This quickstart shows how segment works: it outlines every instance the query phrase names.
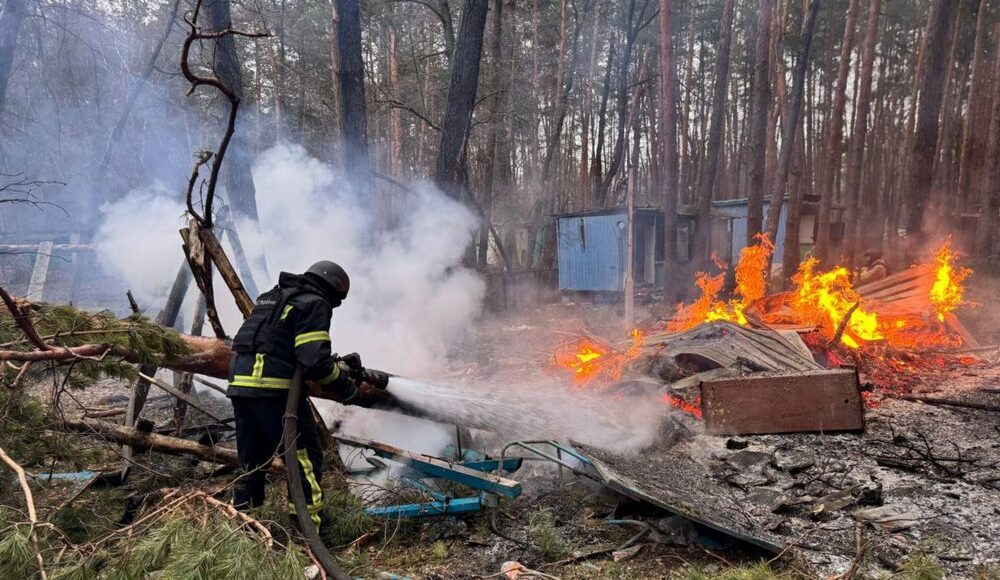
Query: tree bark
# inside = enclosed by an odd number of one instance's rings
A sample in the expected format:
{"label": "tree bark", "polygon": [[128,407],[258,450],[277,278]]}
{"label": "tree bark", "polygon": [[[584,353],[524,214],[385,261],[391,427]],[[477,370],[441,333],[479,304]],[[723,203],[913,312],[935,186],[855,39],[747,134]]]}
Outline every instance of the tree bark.
{"label": "tree bark", "polygon": [[[858,5],[858,0],[850,0],[843,35],[831,118],[826,133],[826,153],[825,166],[819,175],[822,181],[819,188],[821,197],[818,219],[818,230],[815,251],[816,257],[823,263],[828,263],[830,259],[830,224],[832,203],[835,196],[835,181],[840,169],[841,147],[843,136],[843,118],[846,105],[846,87],[848,80]],[[855,218],[847,215],[844,222]]]}
{"label": "tree bark", "polygon": [[[672,27],[671,0],[660,0],[659,22],[660,26],[660,63],[659,87],[661,118],[660,127],[662,132],[659,139],[661,148],[660,173],[660,185],[663,191],[664,222],[663,241],[664,252],[665,284],[666,289],[675,288],[674,279],[679,280],[677,246],[677,210],[679,202],[679,175],[677,111],[677,67],[674,56]],[[664,300],[672,304],[676,297],[665,291]]]}
{"label": "tree bark", "polygon": [[339,76],[342,118],[343,164],[351,186],[359,196],[366,197],[370,194],[370,163],[367,133],[367,118],[364,81],[364,64],[362,58],[360,10],[360,0],[335,0],[337,4],[338,20],[337,38],[340,57]]}
{"label": "tree bark", "polygon": [[711,205],[722,146],[724,115],[728,90],[734,8],[735,0],[725,0],[720,32],[711,118],[704,170],[698,192],[697,225],[694,258],[697,261],[708,259],[710,250],[710,223]]}
{"label": "tree bark", "polygon": [[[236,130],[228,147],[225,168],[223,175],[227,193],[228,203],[238,217],[258,222],[258,213],[252,171],[252,165],[246,131]],[[234,35],[228,34],[216,38],[216,45],[214,67],[217,78],[230,89],[239,101],[243,99],[244,91],[241,68]],[[230,0],[207,0],[205,4],[213,31],[222,31],[232,29],[230,9]],[[205,216],[210,221],[212,217]]]}
{"label": "tree bark", "polygon": [[874,59],[877,41],[880,0],[870,0],[867,24],[861,58],[859,88],[857,99],[857,107],[848,156],[847,183],[846,192],[848,209],[845,227],[845,236],[844,253],[848,266],[853,266],[858,249],[862,223],[873,225],[871,221],[858,219],[858,208],[862,193],[862,173],[871,97]]}
{"label": "tree bark", "polygon": [[[402,153],[403,149],[402,142],[403,136],[401,112],[396,106],[389,110],[389,163],[390,175],[397,178],[402,177]],[[400,88],[397,36],[394,23],[390,23],[388,43],[389,77],[389,89],[393,99],[403,101]]]}
{"label": "tree bark", "polygon": [[752,83],[751,122],[749,140],[750,157],[747,202],[748,215],[746,237],[746,246],[752,245],[756,235],[762,231],[763,217],[763,204],[768,143],[768,125],[771,100],[770,80],[769,76],[773,3],[772,0],[760,0],[759,8],[754,68]]}
{"label": "tree bark", "polygon": [[993,255],[997,230],[998,209],[1000,211],[1000,23],[994,28],[994,48],[993,90],[989,132],[989,147],[986,163],[987,170],[983,176],[982,189],[981,210],[976,233],[975,255],[984,259]]}
{"label": "tree bark", "polygon": [[803,24],[801,52],[793,72],[793,82],[788,109],[788,118],[783,128],[782,141],[774,183],[771,188],[771,202],[768,210],[766,231],[771,240],[776,241],[781,211],[784,199],[787,179],[794,150],[795,138],[802,111],[806,75],[808,68],[811,46],[813,40],[816,17],[821,0],[811,0],[809,11]]}
{"label": "tree bark", "polygon": [[343,167],[344,163],[342,156],[342,145],[341,138],[343,134],[343,102],[340,77],[339,22],[338,4],[337,0],[332,0],[331,5],[330,57],[331,69],[331,96],[330,101],[331,123],[335,137],[333,143],[331,154],[332,163],[336,167]]}
{"label": "tree bark", "polygon": [[463,186],[466,180],[464,152],[471,124],[477,90],[486,18],[489,0],[466,0],[453,60],[446,111],[441,133],[440,144],[435,173],[435,184],[454,199],[461,199]]}
{"label": "tree bark", "polygon": [[925,212],[933,183],[933,165],[939,130],[939,117],[944,87],[941,82],[947,62],[947,51],[939,49],[948,45],[948,34],[953,28],[952,24],[960,4],[951,0],[935,0],[932,9],[927,38],[926,67],[921,81],[920,98],[918,104],[916,126],[911,152],[909,178],[910,197],[907,218],[907,235],[918,242],[908,248],[914,253],[927,234],[925,230]]}
{"label": "tree bark", "polygon": [[977,189],[980,184],[979,178],[982,174],[983,163],[986,148],[985,143],[988,121],[984,114],[985,107],[980,96],[988,92],[989,82],[984,77],[983,46],[986,33],[984,23],[987,17],[988,7],[988,0],[980,0],[976,24],[968,105],[962,139],[959,161],[958,190],[958,206],[960,210],[968,209],[971,204],[980,199]]}
{"label": "tree bark", "polygon": [[19,31],[27,13],[28,0],[6,0],[0,13],[0,115],[4,111],[7,91],[17,50],[17,39]]}

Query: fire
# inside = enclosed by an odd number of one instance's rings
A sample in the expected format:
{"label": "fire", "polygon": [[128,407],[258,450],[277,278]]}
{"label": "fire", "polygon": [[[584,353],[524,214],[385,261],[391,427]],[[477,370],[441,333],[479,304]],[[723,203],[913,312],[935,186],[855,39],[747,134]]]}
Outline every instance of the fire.
{"label": "fire", "polygon": [[702,417],[700,396],[695,397],[693,401],[689,402],[683,398],[668,394],[664,394],[662,398],[664,403],[665,404],[670,406],[696,418],[701,419]]}
{"label": "fire", "polygon": [[965,289],[962,283],[973,271],[968,268],[958,268],[954,265],[957,255],[950,247],[950,240],[946,240],[938,250],[935,257],[936,269],[934,282],[930,292],[930,300],[939,321],[944,322],[946,314],[954,310],[962,304]]}
{"label": "fire", "polygon": [[873,312],[866,311],[860,306],[861,298],[853,288],[849,271],[841,266],[824,273],[816,273],[817,259],[810,258],[801,264],[798,271],[792,278],[795,288],[793,292],[792,307],[802,322],[819,325],[829,337],[834,337],[844,319],[850,315],[840,339],[842,343],[850,348],[859,348],[859,340],[868,341],[882,340],[884,336],[881,331],[878,316]]}
{"label": "fire", "polygon": [[668,331],[675,332],[686,330],[704,322],[723,320],[747,326],[746,310],[753,304],[767,295],[767,266],[775,247],[766,234],[757,234],[758,244],[742,248],[735,272],[736,283],[735,298],[725,302],[718,298],[725,281],[725,268],[713,254],[713,259],[723,272],[715,276],[710,276],[706,273],[699,273],[696,282],[701,293],[698,299],[690,305],[677,305],[677,315],[668,323]]}
{"label": "fire", "polygon": [[587,339],[582,339],[573,345],[559,349],[555,355],[555,361],[558,366],[573,372],[574,381],[579,384],[586,384],[595,379],[601,379],[610,382],[620,380],[627,364],[639,357],[644,341],[644,336],[641,330],[633,329],[630,334],[633,343],[626,351],[622,352]]}

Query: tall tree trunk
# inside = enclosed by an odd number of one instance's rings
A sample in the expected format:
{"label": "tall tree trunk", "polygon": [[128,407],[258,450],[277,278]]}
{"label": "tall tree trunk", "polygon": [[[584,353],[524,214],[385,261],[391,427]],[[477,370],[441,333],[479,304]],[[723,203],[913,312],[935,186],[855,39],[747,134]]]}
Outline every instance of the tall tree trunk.
{"label": "tall tree trunk", "polygon": [[771,99],[770,78],[770,59],[773,0],[760,0],[758,20],[753,79],[752,83],[751,122],[749,138],[750,159],[749,168],[749,180],[747,197],[748,215],[746,237],[746,245],[752,245],[756,235],[761,232],[763,223],[763,204],[765,181]]}
{"label": "tall tree trunk", "polygon": [[603,167],[603,156],[607,123],[607,112],[610,89],[611,73],[613,68],[615,49],[613,41],[609,46],[608,61],[606,65],[605,76],[602,88],[601,101],[598,115],[597,138],[591,163],[590,176],[593,189],[592,197],[596,207],[603,207],[604,199],[600,195]]}
{"label": "tall tree trunk", "polygon": [[[557,79],[555,107],[553,111],[552,127],[547,145],[542,167],[542,176],[541,183],[548,185],[551,174],[551,166],[560,141],[567,111],[568,97],[572,90],[575,77],[577,60],[579,49],[579,39],[583,23],[579,16],[575,20],[574,33],[572,41],[571,55],[567,60],[566,55],[568,37],[568,0],[564,0],[562,21],[567,21],[561,24],[560,57],[559,75]],[[564,64],[565,59],[570,62]]]}
{"label": "tall tree trunk", "polygon": [[477,259],[480,267],[488,266],[489,226],[491,221],[493,201],[498,189],[499,176],[504,172],[497,170],[501,163],[498,152],[498,147],[504,127],[500,113],[503,109],[505,91],[501,92],[507,86],[503,78],[502,67],[503,45],[502,41],[503,21],[503,0],[493,0],[490,51],[492,58],[490,72],[492,90],[502,93],[493,98],[490,108],[492,117],[486,150],[486,158],[484,198],[481,202],[484,212],[484,221],[480,229],[479,253]]}
{"label": "tall tree trunk", "polygon": [[[818,219],[818,228],[815,251],[815,255],[823,263],[830,261],[830,228],[831,210],[835,194],[835,181],[839,172],[841,155],[841,145],[843,137],[843,119],[846,102],[846,92],[857,13],[858,0],[850,0],[842,40],[832,115],[826,132],[826,153],[825,166],[819,175],[822,180],[819,188],[821,197]],[[847,216],[844,221],[856,219],[856,216]]]}
{"label": "tall tree trunk", "polygon": [[[939,117],[944,87],[941,82],[946,66],[947,51],[939,48],[948,46],[948,34],[953,28],[952,24],[960,5],[952,0],[934,0],[927,37],[926,67],[922,78],[915,131],[911,153],[909,179],[910,202],[908,206],[907,223],[908,238],[915,236],[919,246],[926,234],[924,218],[933,183],[933,165],[939,130]],[[916,252],[920,248],[910,245],[909,252]]]}
{"label": "tall tree trunk", "polygon": [[697,14],[697,0],[690,0],[687,33],[687,46],[683,100],[679,138],[680,142],[680,154],[683,160],[680,187],[686,198],[695,183],[691,174],[694,170],[694,159],[695,155],[691,125],[691,117],[692,103],[695,93],[693,83],[695,42],[696,31],[695,24],[695,18]]}
{"label": "tall tree trunk", "polygon": [[626,10],[625,27],[625,49],[619,73],[617,89],[617,111],[618,123],[616,139],[607,173],[603,176],[598,193],[598,200],[603,204],[607,197],[608,191],[624,160],[626,130],[630,129],[627,120],[631,117],[628,106],[629,100],[629,76],[628,71],[642,19],[645,14],[649,1],[645,0],[642,9],[637,16],[636,11],[636,0],[629,0]]}
{"label": "tall tree trunk", "polygon": [[998,210],[1000,210],[1000,22],[993,30],[994,41],[992,106],[990,116],[988,154],[986,160],[987,171],[984,172],[982,188],[981,210],[976,232],[975,255],[980,258],[993,257],[997,230]]}
{"label": "tall tree trunk", "polygon": [[[935,191],[939,197],[947,192],[948,174],[952,160],[952,152],[954,117],[953,112],[954,106],[953,101],[960,101],[962,93],[961,89],[963,82],[959,81],[956,91],[954,79],[958,68],[957,55],[962,18],[961,13],[954,19],[953,28],[950,34],[951,42],[949,50],[947,74],[944,80],[944,94],[941,113],[941,121],[942,125],[936,150],[934,171]],[[945,200],[935,198],[935,203],[940,203]]]}
{"label": "tall tree trunk", "polygon": [[7,90],[17,49],[17,39],[19,31],[27,13],[28,0],[6,0],[0,13],[0,115],[4,111]]}
{"label": "tall tree trunk", "polygon": [[[252,172],[252,165],[246,131],[242,130],[237,119],[238,125],[228,148],[223,174],[229,204],[237,217],[258,222],[258,216]],[[232,90],[238,100],[242,100],[244,92],[240,62],[233,35],[225,35],[216,40],[215,60],[214,66],[217,77]],[[229,0],[210,0],[205,5],[214,31],[232,29]]]}
{"label": "tall tree trunk", "polygon": [[[401,112],[398,107],[392,107],[389,112],[390,120],[389,159],[390,171],[393,176],[398,177],[402,176],[402,143],[403,135]],[[403,101],[400,86],[397,36],[394,23],[390,25],[388,44],[389,78],[389,89],[393,99]]]}
{"label": "tall tree trunk", "polygon": [[816,16],[821,0],[811,0],[809,11],[803,24],[801,52],[793,72],[792,87],[788,109],[788,118],[783,127],[782,140],[774,182],[771,188],[771,200],[768,211],[766,227],[766,231],[771,240],[776,240],[781,211],[786,191],[786,185],[792,158],[797,130],[800,120],[803,103],[806,75],[808,69],[810,52],[814,34]]}
{"label": "tall tree trunk", "polygon": [[334,166],[339,167],[343,165],[342,153],[343,117],[343,103],[340,78],[339,22],[338,5],[337,0],[332,0],[331,5],[330,59],[331,69],[331,96],[330,100],[331,124],[333,128],[334,137],[330,154]]}
{"label": "tall tree trunk", "polygon": [[977,17],[972,62],[972,69],[966,121],[963,133],[959,162],[958,191],[958,209],[963,211],[980,199],[977,189],[980,184],[979,178],[982,174],[984,156],[986,148],[984,144],[987,123],[983,122],[986,108],[980,95],[987,93],[989,84],[984,75],[986,66],[983,56],[984,37],[986,33],[984,23],[987,17],[988,0],[980,0]]}
{"label": "tall tree trunk", "polygon": [[339,78],[341,97],[343,155],[344,168],[351,185],[360,196],[367,196],[370,192],[370,164],[367,133],[367,119],[364,80],[364,66],[362,55],[360,9],[360,0],[336,0],[339,19],[338,20],[337,38],[340,59]]}
{"label": "tall tree trunk", "polygon": [[455,199],[461,199],[463,186],[466,181],[464,153],[471,123],[478,83],[485,25],[488,8],[488,0],[466,0],[454,54],[445,116],[441,132],[440,146],[436,164],[435,183],[447,194]]}
{"label": "tall tree trunk", "polygon": [[286,72],[285,68],[286,62],[285,23],[286,0],[278,0],[278,19],[275,37],[277,47],[276,51],[272,48],[271,56],[273,60],[274,78],[275,135],[277,141],[282,141],[287,122],[286,117],[287,100],[286,89]]}
{"label": "tall tree trunk", "polygon": [[715,186],[722,146],[724,115],[728,90],[734,8],[735,0],[726,0],[721,21],[711,118],[702,182],[699,186],[697,210],[697,226],[694,257],[698,261],[708,259],[710,250],[711,210],[712,197]]}
{"label": "tall tree trunk", "polygon": [[857,98],[857,110],[848,153],[848,161],[846,195],[848,211],[845,226],[845,237],[844,252],[848,266],[853,266],[862,232],[862,225],[873,226],[873,222],[869,219],[860,220],[858,210],[861,197],[862,169],[868,124],[867,120],[869,115],[875,50],[877,42],[880,0],[870,0],[867,24],[861,56],[859,90]]}
{"label": "tall tree trunk", "polygon": [[[661,149],[660,170],[660,186],[663,192],[664,222],[663,236],[665,280],[666,290],[676,287],[674,281],[679,280],[677,244],[677,210],[679,203],[679,167],[677,133],[677,67],[674,56],[672,27],[671,0],[660,0],[659,25],[660,23],[659,87],[661,118],[659,144]],[[665,302],[672,303],[678,298],[668,291],[664,295]]]}

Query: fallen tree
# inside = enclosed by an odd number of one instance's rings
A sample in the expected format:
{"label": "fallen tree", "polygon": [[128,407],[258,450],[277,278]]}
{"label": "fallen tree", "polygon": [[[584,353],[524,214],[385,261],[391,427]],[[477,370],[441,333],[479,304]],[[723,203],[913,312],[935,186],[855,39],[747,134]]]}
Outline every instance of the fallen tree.
{"label": "fallen tree", "polygon": [[[109,312],[90,313],[64,305],[39,304],[13,298],[7,306],[0,304],[0,363],[22,363],[48,361],[73,365],[74,377],[93,378],[101,374],[124,378],[136,378],[135,364],[151,364],[156,367],[226,380],[233,353],[226,339],[183,334],[136,314],[121,320]],[[400,409],[401,405],[385,391],[361,384],[359,398],[354,402],[360,406]],[[334,396],[313,385],[309,391],[311,397],[336,400]],[[0,369],[0,377],[12,370],[16,373],[20,368],[5,364]],[[86,386],[77,379],[76,385]],[[39,373],[42,365],[35,365]]]}
{"label": "fallen tree", "polygon": [[[65,430],[97,435],[124,445],[128,445],[138,449],[147,449],[169,454],[193,456],[203,460],[223,465],[238,466],[236,448],[220,445],[207,445],[185,439],[158,434],[94,419],[83,418],[79,419],[67,419],[62,423]],[[269,470],[275,472],[283,471],[283,463],[277,458],[272,461]]]}

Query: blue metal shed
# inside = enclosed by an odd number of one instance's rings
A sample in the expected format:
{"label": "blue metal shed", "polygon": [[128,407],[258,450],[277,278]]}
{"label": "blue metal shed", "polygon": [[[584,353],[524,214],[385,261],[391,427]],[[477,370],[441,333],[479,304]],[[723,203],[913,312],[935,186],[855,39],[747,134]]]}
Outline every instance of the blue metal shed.
{"label": "blue metal shed", "polygon": [[[626,253],[628,216],[624,207],[556,216],[559,290],[607,292],[623,291],[626,272]],[[636,220],[634,249],[636,270],[634,274],[637,284],[656,281],[655,273],[662,260],[662,244],[656,242],[662,230],[662,212],[656,209],[636,208],[635,215]]]}

